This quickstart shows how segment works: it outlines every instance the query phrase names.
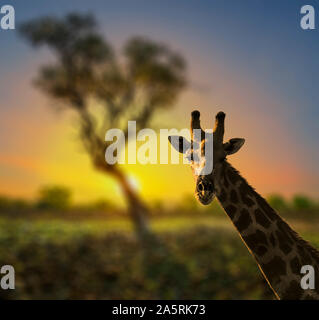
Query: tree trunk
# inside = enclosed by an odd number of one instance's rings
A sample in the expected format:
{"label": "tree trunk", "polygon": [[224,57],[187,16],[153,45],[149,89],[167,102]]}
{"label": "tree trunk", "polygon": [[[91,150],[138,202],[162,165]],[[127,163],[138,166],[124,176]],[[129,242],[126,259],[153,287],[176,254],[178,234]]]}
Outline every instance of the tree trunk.
{"label": "tree trunk", "polygon": [[139,196],[130,184],[127,178],[122,171],[116,169],[112,174],[117,180],[120,185],[127,202],[128,208],[129,213],[131,217],[136,231],[139,237],[142,239],[152,234],[151,229],[150,231],[149,223],[148,219],[149,211],[147,207],[140,198]]}
{"label": "tree trunk", "polygon": [[144,244],[150,240],[156,236],[151,232],[148,219],[149,211],[147,207],[140,198],[139,196],[130,184],[125,174],[115,166],[110,166],[100,163],[95,163],[95,166],[100,170],[116,179],[120,186],[127,202],[128,207],[128,211],[134,225],[135,230],[140,241]]}

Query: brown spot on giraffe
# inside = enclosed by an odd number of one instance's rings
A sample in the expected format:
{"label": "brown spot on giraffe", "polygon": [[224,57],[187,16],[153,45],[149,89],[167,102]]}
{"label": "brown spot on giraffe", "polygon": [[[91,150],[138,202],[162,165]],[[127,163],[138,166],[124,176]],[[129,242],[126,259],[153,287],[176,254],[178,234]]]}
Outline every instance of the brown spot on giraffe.
{"label": "brown spot on giraffe", "polygon": [[298,244],[297,246],[298,252],[300,256],[302,264],[305,265],[310,264],[308,263],[312,261],[310,260],[312,260],[310,255],[309,254],[302,245]]}
{"label": "brown spot on giraffe", "polygon": [[247,229],[252,222],[252,220],[249,213],[246,209],[242,209],[240,212],[240,214],[239,218],[235,223],[236,226],[239,231],[242,232],[243,230]]}
{"label": "brown spot on giraffe", "polygon": [[262,264],[262,268],[269,278],[269,279],[274,281],[279,282],[280,277],[286,274],[286,270],[287,270],[285,261],[280,257],[278,256],[274,256],[270,262]]}
{"label": "brown spot on giraffe", "polygon": [[268,250],[266,249],[268,248],[262,245],[258,246],[257,247],[256,252],[259,257],[260,255],[260,257],[264,255]]}
{"label": "brown spot on giraffe", "polygon": [[228,170],[228,177],[230,181],[233,184],[231,185],[235,185],[240,179],[241,181],[240,176],[238,176],[234,170]]}
{"label": "brown spot on giraffe", "polygon": [[271,222],[270,221],[266,216],[260,209],[257,209],[256,208],[255,213],[256,222],[260,225],[265,228],[267,228],[269,227]]}
{"label": "brown spot on giraffe", "polygon": [[238,201],[238,196],[236,191],[234,190],[232,190],[230,194],[230,201],[235,204],[237,204],[239,200]]}
{"label": "brown spot on giraffe", "polygon": [[254,205],[254,201],[250,198],[251,194],[251,190],[250,190],[249,186],[248,186],[243,182],[242,182],[239,188],[239,193],[242,201],[246,206],[250,207]]}
{"label": "brown spot on giraffe", "polygon": [[235,206],[231,205],[230,205],[225,208],[227,208],[227,212],[230,218],[232,219],[234,216],[237,210]]}
{"label": "brown spot on giraffe", "polygon": [[270,236],[270,241],[273,247],[275,247],[276,243],[276,241],[273,233],[271,233]]}
{"label": "brown spot on giraffe", "polygon": [[285,235],[287,242],[289,242],[291,245],[293,242],[292,238],[293,236],[292,231],[288,224],[281,219],[277,221],[277,225],[279,230]]}
{"label": "brown spot on giraffe", "polygon": [[256,200],[260,210],[264,212],[263,213],[272,221],[275,221],[277,217],[277,214],[275,212],[261,196],[257,195],[256,198]]}
{"label": "brown spot on giraffe", "polygon": [[301,297],[303,292],[303,291],[299,283],[295,280],[291,281],[284,294],[283,295],[282,299],[287,300],[295,300]]}
{"label": "brown spot on giraffe", "polygon": [[243,238],[246,243],[251,250],[255,250],[254,249],[261,245],[267,246],[268,244],[267,238],[265,234],[261,230],[257,230],[255,233],[247,236],[243,236]]}
{"label": "brown spot on giraffe", "polygon": [[294,257],[290,262],[290,267],[293,273],[299,276],[300,274],[301,265],[298,258],[296,257]]}
{"label": "brown spot on giraffe", "polygon": [[229,187],[229,184],[227,176],[224,171],[223,178],[223,183],[226,189],[227,188]]}
{"label": "brown spot on giraffe", "polygon": [[287,240],[285,236],[281,231],[277,230],[276,233],[279,245],[279,248],[286,254],[288,254],[292,249],[290,245],[290,241]]}
{"label": "brown spot on giraffe", "polygon": [[222,188],[220,193],[219,195],[219,199],[221,202],[225,202],[227,200],[227,196],[226,192],[224,188]]}

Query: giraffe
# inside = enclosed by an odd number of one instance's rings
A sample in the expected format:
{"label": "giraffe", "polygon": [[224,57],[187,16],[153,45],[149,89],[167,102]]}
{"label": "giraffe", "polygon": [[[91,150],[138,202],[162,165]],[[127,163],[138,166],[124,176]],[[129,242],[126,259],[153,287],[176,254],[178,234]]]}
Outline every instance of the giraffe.
{"label": "giraffe", "polygon": [[[170,136],[169,141],[176,150],[183,153],[189,159],[196,183],[195,195],[201,204],[207,205],[216,197],[237,230],[242,240],[255,259],[263,275],[277,299],[319,299],[319,252],[306,241],[301,238],[279,215],[247,182],[233,166],[227,161],[226,157],[237,152],[246,140],[239,138],[234,138],[224,143],[224,127],[225,113],[219,112],[216,116],[213,133],[205,133],[201,128],[199,111],[195,110],[191,114],[191,142],[180,136]],[[315,281],[315,289],[302,289],[301,284],[302,274],[301,269],[305,264],[314,267]],[[205,143],[210,135],[213,141],[213,165],[210,173],[203,175],[200,171],[206,161],[210,161],[205,154]],[[196,130],[202,134],[195,135]]]}

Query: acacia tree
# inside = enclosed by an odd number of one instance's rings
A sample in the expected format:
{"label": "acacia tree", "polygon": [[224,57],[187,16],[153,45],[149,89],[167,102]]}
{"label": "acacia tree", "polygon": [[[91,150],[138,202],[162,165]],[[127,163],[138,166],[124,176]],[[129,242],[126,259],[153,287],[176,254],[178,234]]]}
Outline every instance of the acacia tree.
{"label": "acacia tree", "polygon": [[78,117],[78,127],[81,140],[95,168],[115,178],[121,186],[128,205],[128,210],[140,237],[150,233],[147,221],[147,208],[136,192],[131,186],[126,176],[118,165],[110,165],[105,160],[105,150],[111,142],[105,142],[105,132],[111,128],[121,128],[125,134],[126,142],[128,138],[127,120],[136,120],[136,130],[146,127],[156,110],[172,106],[185,84],[185,61],[179,54],[175,53],[166,46],[141,37],[133,37],[126,42],[121,56],[117,55],[111,46],[97,30],[97,23],[92,15],[84,15],[72,13],[63,18],[49,17],[38,18],[27,22],[20,26],[20,32],[34,47],[47,46],[53,53],[56,59],[53,64],[42,66],[35,82],[38,87],[49,96],[57,101],[62,109],[75,111]]}

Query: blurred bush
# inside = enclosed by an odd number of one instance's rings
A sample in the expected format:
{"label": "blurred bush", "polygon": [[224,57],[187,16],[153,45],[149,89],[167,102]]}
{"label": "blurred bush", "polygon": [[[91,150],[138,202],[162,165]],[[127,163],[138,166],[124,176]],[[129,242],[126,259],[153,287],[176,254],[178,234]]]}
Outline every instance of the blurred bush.
{"label": "blurred bush", "polygon": [[[261,275],[255,262],[238,236],[231,231],[208,227],[197,227],[186,230],[160,233],[161,240],[170,250],[176,260],[187,268],[188,272],[184,273],[172,270],[166,256],[162,256],[162,261],[156,261],[162,268],[148,276],[142,269],[142,249],[132,234],[122,232],[99,235],[78,233],[67,239],[61,236],[44,237],[39,230],[20,225],[0,223],[0,264],[12,264],[16,269],[16,289],[12,291],[0,291],[0,297],[7,299],[152,299],[156,298],[169,299],[175,292],[179,292],[179,297],[186,299],[272,299],[273,296]],[[47,229],[46,234],[52,232]]]}
{"label": "blurred bush", "polygon": [[68,188],[60,186],[48,186],[42,188],[39,193],[39,197],[37,201],[37,207],[41,209],[52,210],[65,210],[69,208],[70,208],[71,202],[71,192]]}
{"label": "blurred bush", "polygon": [[0,195],[0,213],[3,213],[16,214],[20,212],[25,212],[31,209],[32,209],[32,204],[26,200],[22,199],[11,198],[4,196]]}
{"label": "blurred bush", "polygon": [[312,209],[315,207],[315,203],[308,197],[306,195],[298,194],[294,196],[292,200],[292,205],[295,210],[307,210]]}
{"label": "blurred bush", "polygon": [[198,211],[198,210],[200,206],[194,195],[190,194],[187,194],[183,196],[178,205],[178,209],[182,211],[187,211],[191,212]]}
{"label": "blurred bush", "polygon": [[279,194],[272,194],[267,197],[267,199],[268,203],[276,210],[280,211],[284,211],[288,209],[289,208],[288,204],[285,199],[284,197]]}
{"label": "blurred bush", "polygon": [[[14,265],[16,272],[16,291],[0,291],[0,298],[9,299],[153,299],[157,298],[168,299],[175,296],[185,299],[272,299],[273,296],[262,277],[254,260],[227,220],[225,214],[215,199],[210,206],[198,206],[193,195],[185,196],[177,207],[166,208],[166,203],[153,202],[154,220],[159,220],[158,227],[160,240],[168,250],[171,255],[149,256],[148,264],[158,266],[150,273],[146,273],[143,267],[144,260],[141,245],[131,232],[129,220],[107,200],[98,200],[86,205],[74,206],[71,201],[71,192],[67,189],[55,186],[42,188],[39,199],[34,203],[0,196],[0,211],[9,213],[0,217],[0,265],[9,264]],[[307,197],[298,195],[293,198],[295,205],[289,204],[280,196],[276,195],[269,200],[277,210],[287,208],[288,222],[301,221],[303,229],[307,220],[312,228],[313,242],[319,246],[315,219],[318,215],[318,210],[308,210],[307,208],[315,208],[315,202]],[[39,203],[45,204],[45,208],[54,208],[48,216],[45,215],[46,210],[39,209]],[[205,223],[197,223],[206,216]],[[308,214],[301,214],[306,208]],[[96,222],[92,217],[101,219]],[[18,211],[20,215],[11,215]],[[102,215],[95,214],[102,210]],[[20,219],[11,219],[16,216]]]}
{"label": "blurred bush", "polygon": [[[47,186],[40,189],[38,198],[33,201],[19,198],[10,198],[4,195],[0,195],[0,215],[15,217],[29,217],[40,218],[45,217],[76,218],[85,218],[89,217],[93,218],[118,217],[128,217],[127,213],[123,208],[119,207],[110,199],[104,198],[94,200],[90,202],[77,204],[72,203],[71,198],[72,192],[68,189],[62,186]],[[185,194],[180,201],[174,204],[158,199],[149,203],[150,209],[150,214],[152,217],[173,216],[213,215],[217,217],[225,217],[225,213],[216,198],[209,206],[203,206],[198,203],[193,194]],[[292,199],[286,200],[281,194],[271,194],[266,198],[270,205],[284,217],[296,219],[314,219],[319,218],[319,207],[318,202],[311,198],[304,195],[295,195]]]}

